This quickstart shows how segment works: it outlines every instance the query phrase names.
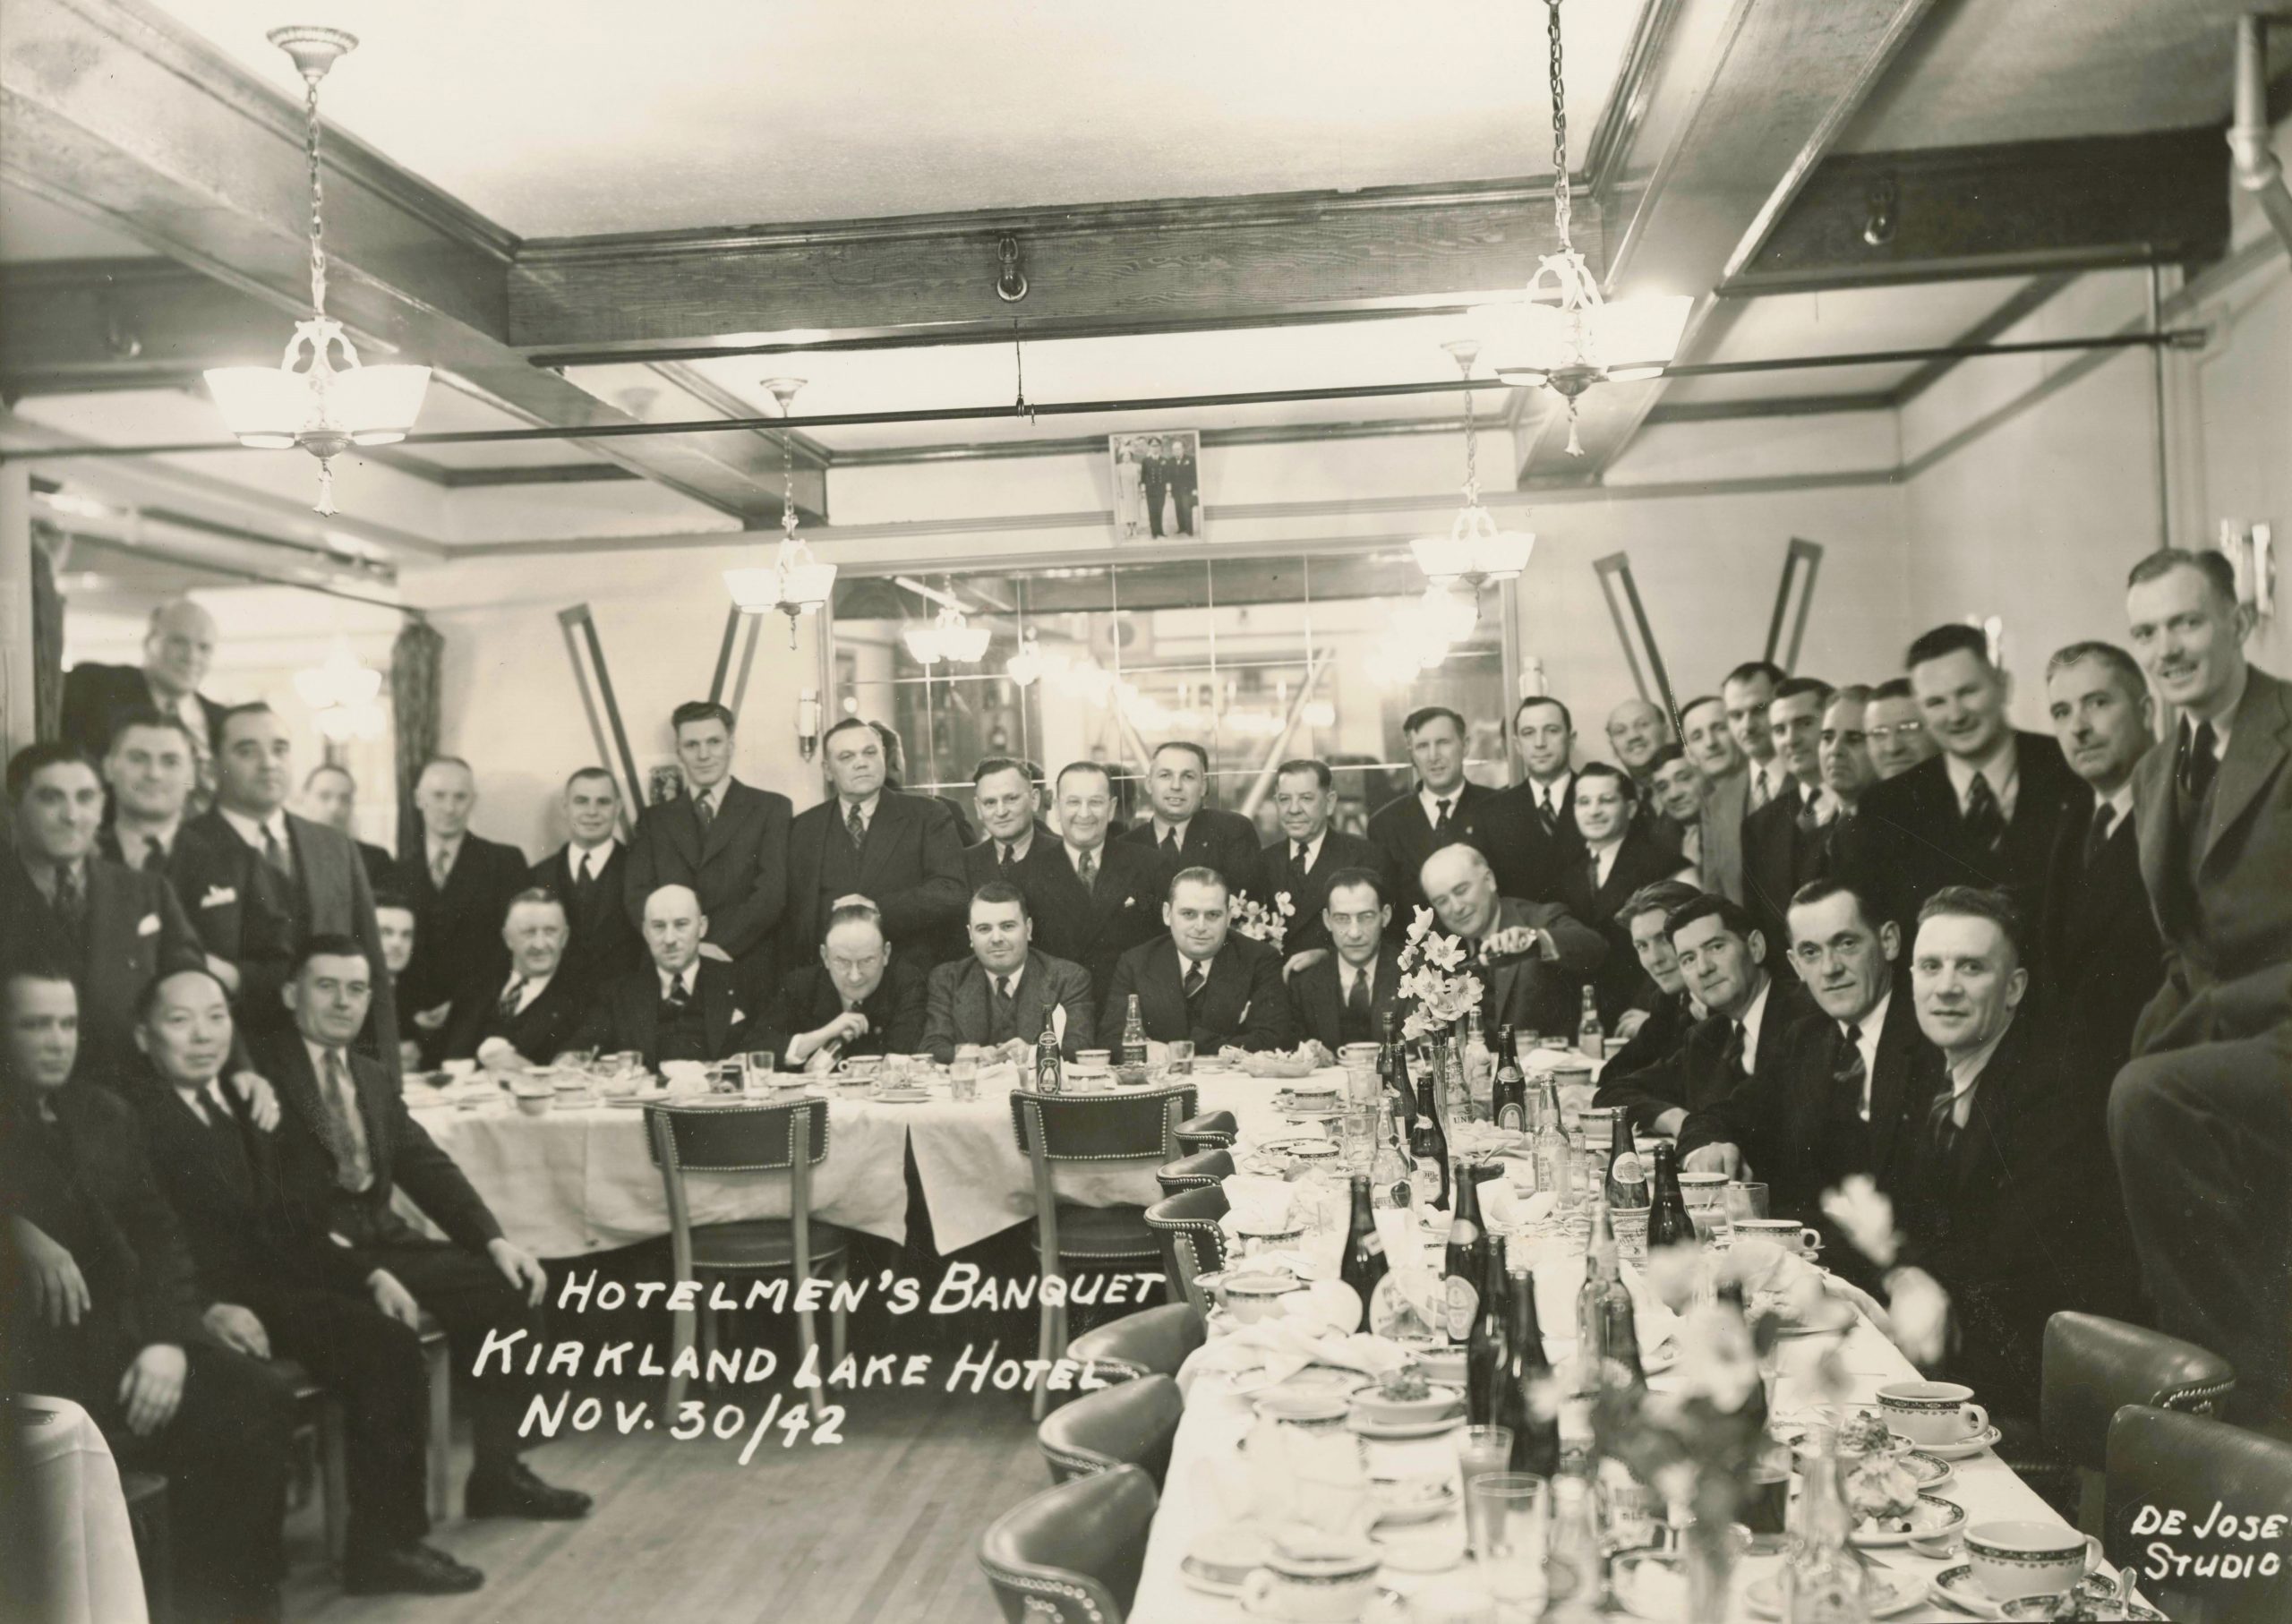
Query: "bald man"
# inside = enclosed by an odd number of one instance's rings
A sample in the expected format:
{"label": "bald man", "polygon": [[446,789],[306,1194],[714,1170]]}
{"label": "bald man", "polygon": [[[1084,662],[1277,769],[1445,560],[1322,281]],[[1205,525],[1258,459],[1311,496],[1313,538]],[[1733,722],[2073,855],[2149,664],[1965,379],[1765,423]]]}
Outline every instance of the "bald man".
{"label": "bald man", "polygon": [[717,1061],[744,1050],[748,1018],[740,1006],[732,966],[700,953],[709,925],[694,890],[673,883],[655,888],[640,908],[640,926],[650,962],[643,969],[610,982],[599,991],[572,1046],[604,1053],[637,1051],[649,1068],[670,1060]]}
{"label": "bald man", "polygon": [[226,706],[201,693],[218,643],[218,626],[208,610],[186,597],[161,605],[150,613],[140,666],[80,663],[65,675],[60,734],[91,760],[103,760],[121,717],[144,708],[180,718],[199,752],[201,789],[211,785],[211,775],[206,771],[207,746]]}
{"label": "bald man", "polygon": [[1604,728],[1616,760],[1645,790],[1657,753],[1670,740],[1670,731],[1661,709],[1645,699],[1632,698],[1618,705],[1608,716]]}
{"label": "bald man", "polygon": [[1558,902],[1527,901],[1500,895],[1498,880],[1486,858],[1472,845],[1458,843],[1437,850],[1421,865],[1420,882],[1441,931],[1459,938],[1487,989],[1482,1006],[1487,1026],[1510,1024],[1527,1033],[1564,1034],[1577,1023],[1581,990],[1597,972],[1609,950],[1604,937]]}

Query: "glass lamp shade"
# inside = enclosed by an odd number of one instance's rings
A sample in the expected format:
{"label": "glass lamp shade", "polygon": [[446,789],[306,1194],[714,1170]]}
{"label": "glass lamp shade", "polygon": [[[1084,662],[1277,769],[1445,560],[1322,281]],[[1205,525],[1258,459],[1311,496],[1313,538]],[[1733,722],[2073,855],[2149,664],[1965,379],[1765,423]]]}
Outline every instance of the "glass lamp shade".
{"label": "glass lamp shade", "polygon": [[961,610],[943,606],[930,625],[907,628],[902,637],[911,655],[926,666],[943,661],[954,663],[975,663],[984,657],[992,637],[990,628],[971,626]]}
{"label": "glass lamp shade", "polygon": [[379,697],[382,674],[361,663],[342,639],[337,639],[324,665],[298,671],[292,680],[299,699],[315,712],[372,705]]}
{"label": "glass lamp shade", "polygon": [[1580,380],[1574,393],[1592,380],[1629,381],[1654,377],[1674,358],[1694,302],[1688,295],[1645,295],[1604,302],[1579,254],[1571,252],[1546,257],[1520,302],[1483,307],[1475,313],[1494,370],[1505,381],[1527,387],[1544,387],[1559,377]]}
{"label": "glass lamp shade", "polygon": [[362,366],[333,374],[328,395],[333,420],[348,430],[354,442],[360,445],[383,445],[401,440],[412,430],[432,375],[430,367],[406,364]]}
{"label": "glass lamp shade", "polygon": [[1449,534],[1415,538],[1410,545],[1418,568],[1436,585],[1462,581],[1476,587],[1486,583],[1516,578],[1527,569],[1536,537],[1531,533],[1500,530],[1492,514],[1474,500],[1460,510]]}
{"label": "glass lamp shade", "polygon": [[354,366],[341,371],[242,366],[210,369],[203,374],[229,432],[244,446],[284,449],[302,442],[304,437],[343,439],[360,445],[381,445],[402,440],[411,430],[426,392],[432,370],[424,365]]}
{"label": "glass lamp shade", "polygon": [[273,367],[237,366],[206,370],[204,377],[230,433],[244,446],[266,449],[292,449],[309,414],[312,402],[306,376]]}
{"label": "glass lamp shade", "polygon": [[1603,303],[1594,312],[1592,326],[1594,350],[1613,381],[1630,381],[1655,377],[1674,358],[1694,303],[1691,297],[1681,295],[1641,296]]}
{"label": "glass lamp shade", "polygon": [[814,613],[827,603],[836,575],[836,565],[815,560],[807,544],[792,536],[783,539],[774,564],[765,567],[743,567],[725,570],[723,577],[734,603],[742,612],[755,614],[781,611],[792,615]]}

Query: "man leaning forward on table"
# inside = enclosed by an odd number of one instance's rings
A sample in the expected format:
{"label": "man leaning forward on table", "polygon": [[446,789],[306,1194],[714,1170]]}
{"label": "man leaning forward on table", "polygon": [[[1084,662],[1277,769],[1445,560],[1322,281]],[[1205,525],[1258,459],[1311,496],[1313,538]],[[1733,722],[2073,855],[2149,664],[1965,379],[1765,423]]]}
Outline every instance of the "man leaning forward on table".
{"label": "man leaning forward on table", "polygon": [[1486,987],[1482,1012],[1489,1030],[1508,1023],[1523,1031],[1562,1033],[1576,1030],[1581,988],[1599,968],[1608,950],[1604,937],[1559,902],[1530,902],[1500,895],[1496,876],[1487,858],[1475,846],[1461,843],[1441,848],[1424,861],[1420,881],[1442,930],[1461,939]]}
{"label": "man leaning forward on table", "polygon": [[1398,942],[1387,935],[1393,918],[1384,876],[1377,868],[1341,868],[1329,877],[1321,918],[1330,948],[1316,962],[1288,978],[1287,991],[1303,1038],[1318,1046],[1322,1064],[1333,1064],[1345,1044],[1377,1042],[1399,988]]}
{"label": "man leaning forward on table", "polygon": [[970,906],[968,957],[935,967],[928,979],[922,1049],[945,1064],[961,1045],[978,1046],[1023,1065],[1056,1010],[1065,1012],[1061,1047],[1068,1059],[1092,1045],[1094,1026],[1090,977],[1081,967],[1035,950],[1026,895],[1013,884],[991,880],[975,890]]}
{"label": "man leaning forward on table", "polygon": [[[398,1079],[352,1047],[367,1014],[375,971],[356,943],[346,936],[317,936],[306,941],[282,995],[294,1023],[264,1056],[283,1103],[275,1150],[285,1201],[321,1214],[329,1239],[355,1253],[366,1278],[380,1269],[399,1285],[384,1306],[409,1327],[426,1309],[447,1330],[459,1371],[475,1375],[475,1460],[466,1492],[467,1515],[565,1519],[586,1515],[590,1497],[543,1483],[520,1459],[518,1427],[535,1385],[522,1371],[523,1344],[505,1370],[499,1352],[481,1368],[477,1357],[487,1339],[523,1330],[537,1338],[546,1278],[539,1262],[503,1235],[500,1224],[459,1168],[408,1113]],[[402,1190],[449,1240],[427,1240],[392,1209],[392,1190]]]}
{"label": "man leaning forward on table", "polygon": [[1169,933],[1125,953],[1116,966],[1097,1029],[1116,1042],[1125,1030],[1129,996],[1138,995],[1146,1037],[1151,1041],[1190,1041],[1205,1059],[1225,1047],[1253,1051],[1287,1049],[1298,1040],[1295,1020],[1281,978],[1281,955],[1274,949],[1231,930],[1231,894],[1222,876],[1214,868],[1182,868],[1172,876],[1161,913]]}
{"label": "man leaning forward on table", "polygon": [[925,973],[895,951],[885,935],[881,914],[868,898],[846,895],[832,908],[817,962],[790,970],[757,1023],[760,1047],[773,1050],[783,1067],[825,1073],[844,1056],[919,1053],[925,1032]]}
{"label": "man leaning forward on table", "polygon": [[596,997],[571,1047],[603,1053],[636,1052],[647,1068],[656,1070],[665,1061],[715,1061],[742,1052],[748,1020],[740,1006],[734,966],[700,955],[709,923],[693,890],[679,883],[658,886],[645,901],[641,911],[643,935],[651,964],[608,984]]}

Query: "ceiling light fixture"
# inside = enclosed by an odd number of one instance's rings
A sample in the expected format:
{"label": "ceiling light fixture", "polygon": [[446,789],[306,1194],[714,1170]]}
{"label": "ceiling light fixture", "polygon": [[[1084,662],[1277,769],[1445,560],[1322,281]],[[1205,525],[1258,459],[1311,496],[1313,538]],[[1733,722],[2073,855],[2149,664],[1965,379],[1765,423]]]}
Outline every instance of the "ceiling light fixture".
{"label": "ceiling light fixture", "polygon": [[[817,560],[799,534],[792,493],[792,449],[785,432],[780,437],[783,465],[783,536],[772,565],[735,568],[723,572],[725,585],[741,613],[783,612],[789,619],[790,647],[796,646],[796,624],[800,616],[815,613],[826,605],[836,575],[836,565]],[[793,397],[805,380],[778,377],[764,383],[779,405],[780,416],[789,416]]]}
{"label": "ceiling light fixture", "polygon": [[419,412],[432,372],[428,366],[401,364],[363,366],[342,326],[326,314],[327,270],[323,243],[319,85],[335,61],[356,47],[355,36],[333,29],[300,25],[272,30],[266,38],[291,56],[305,81],[305,140],[310,195],[309,245],[312,319],[298,322],[278,367],[237,366],[206,370],[205,380],[231,433],[244,445],[267,449],[301,448],[320,460],[318,514],[333,514],[331,459],[353,445],[381,445],[405,439]]}
{"label": "ceiling light fixture", "polygon": [[1551,389],[1564,399],[1569,421],[1569,455],[1585,455],[1577,431],[1578,403],[1584,393],[1603,381],[1631,381],[1657,376],[1675,355],[1694,301],[1685,295],[1648,295],[1607,302],[1583,255],[1573,247],[1560,0],[1547,0],[1557,252],[1543,258],[1518,303],[1488,307],[1480,314],[1491,339],[1493,370],[1508,383]]}
{"label": "ceiling light fixture", "polygon": [[383,676],[359,661],[344,638],[336,637],[324,665],[298,671],[292,680],[298,697],[312,714],[313,721],[322,738],[334,744],[378,738],[383,731],[385,719],[379,697]]}
{"label": "ceiling light fixture", "polygon": [[[1463,488],[1465,500],[1448,534],[1420,537],[1410,543],[1417,566],[1436,586],[1459,585],[1468,589],[1475,604],[1479,588],[1491,582],[1517,578],[1527,566],[1535,539],[1532,533],[1502,530],[1481,500],[1476,456],[1477,432],[1474,394],[1469,389],[1464,394],[1466,413],[1465,439],[1467,477]],[[1443,346],[1469,381],[1481,347],[1475,339],[1460,339]]]}
{"label": "ceiling light fixture", "polygon": [[1006,659],[1005,674],[1015,684],[1022,688],[1032,685],[1045,673],[1046,661],[1035,632],[1031,628],[1022,633],[1017,650]]}
{"label": "ceiling light fixture", "polygon": [[926,667],[943,661],[951,663],[975,663],[983,658],[992,637],[989,627],[971,625],[962,609],[950,605],[941,607],[929,625],[911,626],[903,631],[903,639],[911,655]]}

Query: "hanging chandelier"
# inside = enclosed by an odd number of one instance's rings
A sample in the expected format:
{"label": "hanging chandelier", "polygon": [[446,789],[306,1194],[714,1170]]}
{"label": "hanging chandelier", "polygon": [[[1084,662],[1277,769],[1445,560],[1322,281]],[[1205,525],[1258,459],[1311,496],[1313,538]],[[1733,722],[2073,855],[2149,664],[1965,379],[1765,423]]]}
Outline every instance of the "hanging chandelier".
{"label": "hanging chandelier", "polygon": [[1044,675],[1047,662],[1035,632],[1031,628],[1022,634],[1018,648],[1005,661],[1005,675],[1021,688],[1031,686]]}
{"label": "hanging chandelier", "polygon": [[209,369],[203,376],[231,433],[244,446],[269,449],[301,448],[319,459],[320,481],[316,513],[333,515],[331,460],[352,445],[382,445],[402,440],[412,428],[425,393],[432,369],[414,364],[363,365],[342,325],[326,314],[327,270],[323,243],[319,85],[335,61],[356,47],[355,35],[312,25],[273,29],[266,38],[290,55],[305,82],[305,140],[310,199],[309,247],[312,319],[297,323],[278,368],[240,366]]}
{"label": "hanging chandelier", "polygon": [[[798,618],[816,612],[826,605],[836,575],[836,565],[817,560],[800,535],[792,493],[792,451],[785,433],[781,436],[783,467],[783,535],[773,564],[725,569],[723,580],[740,611],[749,615],[780,611],[789,617],[790,647],[795,647]],[[790,416],[792,399],[805,380],[776,377],[764,384],[778,402],[781,416]]]}
{"label": "hanging chandelier", "polygon": [[903,640],[911,656],[927,667],[942,661],[953,663],[975,663],[984,657],[991,639],[991,628],[970,624],[961,608],[951,603],[941,606],[930,625],[908,627],[903,633]]}
{"label": "hanging chandelier", "polygon": [[337,637],[323,665],[297,671],[292,680],[297,696],[312,713],[313,722],[322,738],[336,744],[380,737],[386,721],[379,699],[382,676],[359,661],[345,639]]}
{"label": "hanging chandelier", "polygon": [[1518,303],[1489,307],[1480,314],[1491,341],[1492,363],[1499,378],[1518,386],[1549,389],[1562,397],[1569,415],[1568,454],[1584,456],[1577,428],[1578,401],[1598,383],[1631,381],[1656,376],[1673,359],[1694,302],[1688,295],[1645,295],[1610,303],[1570,236],[1571,210],[1560,0],[1547,0],[1557,252],[1541,259]]}
{"label": "hanging chandelier", "polygon": [[[1417,566],[1436,586],[1461,585],[1475,594],[1487,583],[1517,578],[1527,568],[1535,539],[1532,533],[1503,530],[1481,501],[1476,454],[1476,420],[1473,390],[1465,390],[1467,478],[1463,487],[1465,500],[1448,534],[1417,538],[1410,543]],[[1444,346],[1468,382],[1481,347],[1476,341],[1464,338]]]}

